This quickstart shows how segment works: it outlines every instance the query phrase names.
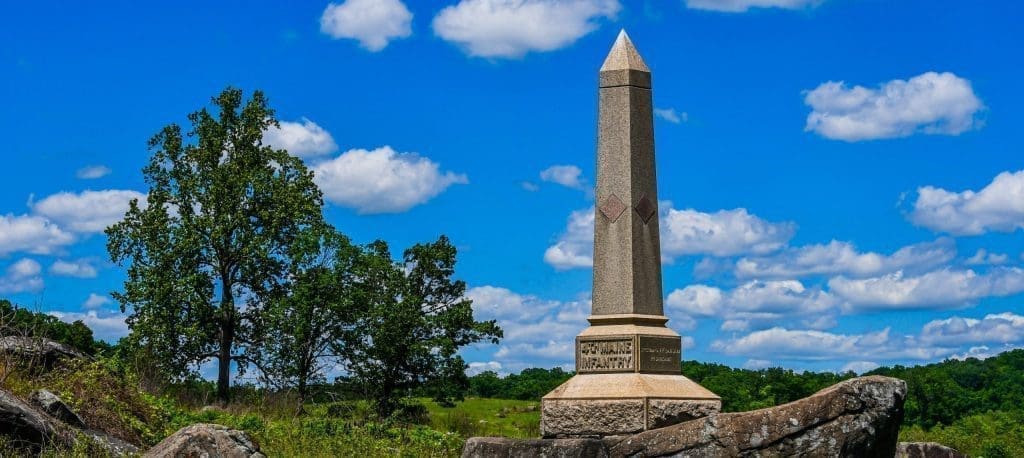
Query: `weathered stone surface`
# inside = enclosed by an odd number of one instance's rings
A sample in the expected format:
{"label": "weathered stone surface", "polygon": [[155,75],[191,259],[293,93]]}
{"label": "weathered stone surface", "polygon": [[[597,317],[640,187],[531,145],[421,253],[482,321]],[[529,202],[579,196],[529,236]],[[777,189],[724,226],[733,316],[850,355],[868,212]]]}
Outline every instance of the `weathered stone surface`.
{"label": "weathered stone surface", "polygon": [[467,442],[463,457],[490,456],[541,457],[547,456],[650,457],[724,457],[747,456],[769,457],[794,456],[825,457],[839,456],[890,457],[895,455],[899,426],[902,421],[906,389],[905,382],[894,378],[871,376],[849,380],[833,386],[804,399],[780,406],[748,412],[717,414],[667,427],[627,436],[607,437],[603,439],[557,439],[521,440],[490,438],[475,438]]}
{"label": "weathered stone surface", "polygon": [[115,457],[130,456],[136,456],[140,451],[137,446],[112,436],[101,431],[91,430],[80,430],[81,436],[87,438],[104,450],[110,455]]}
{"label": "weathered stone surface", "polygon": [[30,399],[31,402],[42,409],[50,415],[58,419],[71,426],[78,428],[83,428],[86,426],[83,420],[65,404],[59,396],[47,390],[37,390],[31,394]]}
{"label": "weathered stone surface", "polygon": [[165,439],[144,454],[144,458],[169,458],[206,457],[233,458],[266,458],[264,454],[260,452],[258,444],[243,431],[233,430],[221,425],[211,424],[195,424],[181,429]]}
{"label": "weathered stone surface", "polygon": [[51,444],[61,446],[68,446],[72,444],[74,436],[70,429],[40,410],[16,397],[12,394],[4,390],[0,390],[0,435],[6,436],[18,446],[38,451],[43,445]]}
{"label": "weathered stone surface", "polygon": [[649,399],[648,403],[647,412],[648,429],[654,429],[669,426],[683,422],[705,417],[720,411],[721,401],[683,400],[661,399]]}
{"label": "weathered stone surface", "polygon": [[542,423],[541,428],[545,437],[572,437],[601,436],[609,434],[622,434],[645,430],[644,417],[644,401],[640,399],[623,399],[621,400],[563,400],[545,401],[542,405]]}
{"label": "weathered stone surface", "polygon": [[669,427],[636,434],[612,446],[609,451],[610,456],[795,456],[893,456],[896,450],[898,430],[903,416],[903,405],[906,394],[906,384],[901,380],[885,377],[871,376],[849,380],[821,391],[807,398],[780,406],[748,412],[719,414]]}
{"label": "weathered stone surface", "polygon": [[962,454],[956,450],[934,442],[900,442],[897,446],[895,458],[966,458],[966,455]]}
{"label": "weathered stone surface", "polygon": [[492,437],[477,437],[468,439],[463,449],[462,458],[484,458],[503,457],[530,458],[534,457],[557,458],[607,458],[608,454],[605,444],[599,439],[559,439],[551,440],[545,439],[521,440]]}
{"label": "weathered stone surface", "polygon": [[0,353],[14,354],[18,360],[28,363],[40,364],[46,368],[50,368],[58,361],[62,359],[89,358],[85,354],[70,346],[45,338],[37,337],[8,336],[0,338]]}

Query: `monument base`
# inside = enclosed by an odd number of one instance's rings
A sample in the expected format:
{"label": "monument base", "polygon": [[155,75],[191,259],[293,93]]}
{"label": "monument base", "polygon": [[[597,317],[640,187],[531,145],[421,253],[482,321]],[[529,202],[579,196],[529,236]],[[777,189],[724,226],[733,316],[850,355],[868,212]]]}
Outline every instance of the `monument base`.
{"label": "monument base", "polygon": [[718,412],[722,405],[718,396],[682,375],[673,374],[617,373],[578,374],[542,398],[541,405],[541,434],[546,438],[593,437],[628,434],[659,428],[705,416]]}

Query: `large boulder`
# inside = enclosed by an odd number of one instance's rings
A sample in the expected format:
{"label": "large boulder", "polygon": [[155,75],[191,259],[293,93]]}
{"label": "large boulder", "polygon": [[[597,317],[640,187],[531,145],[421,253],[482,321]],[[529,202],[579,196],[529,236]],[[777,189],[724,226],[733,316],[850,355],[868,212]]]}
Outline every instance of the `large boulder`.
{"label": "large boulder", "polygon": [[807,398],[780,406],[748,412],[716,414],[679,424],[626,436],[608,437],[601,440],[571,440],[567,439],[525,440],[478,438],[469,439],[463,451],[463,457],[505,456],[528,457],[556,456],[561,457],[650,457],[673,456],[717,457],[754,456],[842,456],[893,457],[896,451],[897,438],[906,394],[906,384],[901,380],[876,375],[846,381],[825,389]]}
{"label": "large boulder", "polygon": [[31,394],[30,401],[52,416],[71,426],[78,428],[83,428],[86,426],[83,420],[63,402],[62,398],[47,390],[44,389],[35,391]]}
{"label": "large boulder", "polygon": [[243,431],[233,430],[221,425],[213,424],[195,424],[181,429],[165,439],[145,453],[144,458],[179,458],[202,457],[237,458],[267,458],[264,454],[260,452],[258,444]]}
{"label": "large boulder", "polygon": [[962,454],[956,450],[934,442],[901,442],[897,444],[896,458],[966,458],[966,455]]}
{"label": "large boulder", "polygon": [[72,445],[74,441],[74,435],[72,431],[57,420],[50,417],[44,412],[25,402],[4,390],[0,389],[0,434],[8,437],[16,446],[36,451],[45,446],[54,445],[64,447]]}
{"label": "large boulder", "polygon": [[14,356],[18,362],[26,364],[40,365],[44,368],[51,368],[59,361],[65,359],[85,359],[89,357],[73,347],[42,337],[10,336],[0,337],[0,353]]}

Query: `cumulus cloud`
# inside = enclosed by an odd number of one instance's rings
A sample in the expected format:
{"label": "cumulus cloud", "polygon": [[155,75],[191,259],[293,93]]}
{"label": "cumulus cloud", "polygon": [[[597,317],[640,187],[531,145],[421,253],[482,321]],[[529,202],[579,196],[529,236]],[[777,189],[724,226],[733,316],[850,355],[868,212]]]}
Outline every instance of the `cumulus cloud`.
{"label": "cumulus cloud", "polygon": [[86,300],[83,302],[82,307],[90,310],[99,308],[112,302],[108,297],[94,293],[90,293]]}
{"label": "cumulus cloud", "polygon": [[503,366],[498,361],[488,361],[486,362],[474,362],[468,363],[468,367],[465,373],[469,376],[474,376],[486,371],[490,371],[498,373],[502,373]]}
{"label": "cumulus cloud", "polygon": [[845,307],[850,310],[867,309],[918,309],[955,307],[969,305],[984,297],[1010,295],[1024,292],[1024,269],[999,267],[981,275],[972,270],[961,270],[946,268],[915,276],[909,276],[900,271],[882,276],[864,279],[852,279],[841,276],[828,281],[830,292],[845,300]]}
{"label": "cumulus cloud", "polygon": [[320,19],[320,30],[335,39],[356,39],[364,49],[373,52],[382,51],[392,40],[408,37],[412,34],[411,23],[413,15],[400,0],[347,0],[341,3],[329,3]]}
{"label": "cumulus cloud", "polygon": [[1024,226],[1024,170],[1014,172],[1003,172],[996,176],[993,181],[979,191],[966,190],[961,192],[953,192],[931,186],[925,186],[918,189],[918,194],[909,218],[913,224],[933,230],[958,235],[979,235],[990,231],[1003,232],[1013,232]]}
{"label": "cumulus cloud", "polygon": [[98,179],[111,173],[111,169],[102,165],[90,165],[77,170],[76,177],[80,179]]}
{"label": "cumulus cloud", "polygon": [[723,12],[736,13],[745,12],[752,8],[769,8],[792,9],[801,9],[815,6],[824,0],[686,0],[686,4],[688,8]]}
{"label": "cumulus cloud", "polygon": [[433,18],[433,28],[436,35],[457,45],[471,56],[490,58],[518,58],[529,52],[543,52],[556,50],[570,45],[580,38],[597,29],[603,20],[613,19],[622,7],[617,0],[461,0],[457,4],[445,7]]}
{"label": "cumulus cloud", "polygon": [[713,350],[729,355],[755,358],[809,361],[857,361],[868,353],[877,358],[926,360],[951,354],[953,350],[949,348],[925,345],[920,345],[912,336],[892,336],[889,328],[874,332],[859,334],[842,334],[813,330],[792,330],[781,327],[775,327],[770,329],[755,331],[739,338],[713,341],[711,345]]}
{"label": "cumulus cloud", "polygon": [[671,317],[697,317],[723,319],[722,330],[742,331],[773,326],[781,321],[800,322],[803,326],[814,329],[825,329],[835,326],[835,315],[841,302],[828,293],[815,288],[807,288],[797,280],[763,281],[758,280],[748,282],[728,292],[713,286],[697,284],[672,291],[665,300],[667,311]]}
{"label": "cumulus cloud", "polygon": [[469,289],[465,295],[473,300],[474,318],[484,320],[495,319],[504,331],[505,335],[491,361],[482,364],[497,364],[506,371],[516,371],[529,367],[545,367],[572,364],[574,356],[574,336],[588,326],[586,319],[590,310],[590,299],[570,301],[545,300],[532,295],[519,294],[504,288],[492,286],[482,286]]}
{"label": "cumulus cloud", "polygon": [[263,142],[275,148],[287,150],[290,154],[302,158],[316,157],[335,152],[338,148],[330,133],[309,119],[303,118],[298,122],[291,122],[285,121],[279,122],[279,127],[271,127],[263,133]]}
{"label": "cumulus cloud", "polygon": [[27,258],[23,258],[7,267],[4,275],[0,277],[0,293],[7,294],[12,294],[24,292],[35,292],[43,289],[43,280],[40,274],[42,269],[39,263],[32,259]]}
{"label": "cumulus cloud", "polygon": [[1008,254],[991,253],[984,249],[979,249],[974,255],[964,261],[968,265],[984,265],[988,264],[995,265],[1005,264],[1009,258]]}
{"label": "cumulus cloud", "polygon": [[655,116],[671,123],[678,124],[687,121],[689,115],[685,112],[678,112],[673,108],[656,108],[653,110]]}
{"label": "cumulus cloud", "polygon": [[787,222],[775,223],[766,221],[749,213],[746,209],[722,210],[712,213],[704,213],[692,209],[678,210],[669,208],[663,217],[661,242],[664,255],[670,259],[679,255],[706,254],[716,256],[730,256],[748,254],[763,254],[781,249],[795,234],[795,224]]}
{"label": "cumulus cloud", "polygon": [[584,190],[586,187],[586,180],[583,178],[581,169],[574,165],[554,165],[540,172],[540,176],[541,180],[558,184],[573,189]]}
{"label": "cumulus cloud", "polygon": [[[700,212],[692,209],[676,210],[671,208],[671,202],[664,201],[659,205],[662,209],[660,218],[662,259],[668,263],[680,255],[695,255],[730,256],[748,254],[764,254],[783,248],[795,232],[795,225],[789,222],[773,223],[748,213],[745,209],[723,210],[712,213]],[[592,267],[594,211],[592,207],[588,209],[573,211],[568,219],[567,227],[555,243],[545,251],[544,260],[558,270]]]}
{"label": "cumulus cloud", "polygon": [[792,247],[768,257],[743,258],[737,261],[734,274],[740,278],[789,278],[816,275],[836,275],[840,274],[856,277],[875,276],[900,270],[920,271],[943,264],[953,259],[957,253],[953,239],[942,238],[935,241],[915,244],[904,247],[889,255],[872,252],[859,252],[853,244],[834,240],[827,244],[820,244]]}
{"label": "cumulus cloud", "polygon": [[853,372],[857,374],[862,374],[868,372],[877,368],[880,366],[879,364],[871,361],[851,361],[842,367],[841,372]]}
{"label": "cumulus cloud", "polygon": [[97,270],[88,260],[82,259],[71,261],[57,260],[50,266],[49,271],[52,275],[82,278],[95,278],[97,275]]}
{"label": "cumulus cloud", "polygon": [[926,342],[942,345],[990,344],[1007,344],[1024,342],[1024,316],[1008,312],[996,314],[990,314],[981,319],[954,317],[929,322],[922,328],[921,339]]}
{"label": "cumulus cloud", "polygon": [[942,73],[928,72],[906,80],[894,80],[884,83],[876,90],[860,86],[849,87],[843,82],[829,81],[806,93],[804,102],[813,109],[807,118],[805,130],[815,132],[827,138],[852,142],[863,140],[903,137],[916,133],[957,135],[975,127],[977,123],[976,116],[984,107],[981,101],[975,94],[969,81],[949,72]]}
{"label": "cumulus cloud", "polygon": [[145,201],[145,194],[130,190],[105,190],[97,191],[87,190],[80,193],[63,192],[49,196],[37,202],[31,204],[33,213],[47,218],[57,223],[61,227],[75,232],[84,233],[102,232],[105,228],[121,220],[127,211],[131,200],[138,199],[140,203]]}
{"label": "cumulus cloud", "polygon": [[62,229],[52,222],[40,216],[18,215],[6,214],[8,215],[0,215],[0,257],[16,252],[26,252],[34,254],[51,254],[61,247],[73,243],[75,239],[74,235]]}
{"label": "cumulus cloud", "polygon": [[95,338],[103,340],[109,343],[114,343],[119,339],[128,335],[129,329],[125,321],[126,315],[117,312],[111,311],[89,310],[83,313],[79,312],[52,311],[47,313],[67,323],[72,323],[76,321],[81,321],[92,330]]}
{"label": "cumulus cloud", "polygon": [[373,150],[357,149],[350,150],[333,159],[313,165],[314,179],[328,201],[343,206],[353,208],[360,214],[399,213],[426,202],[439,194],[452,185],[469,183],[466,175],[449,172],[441,172],[438,164],[425,157],[412,153],[398,153],[388,145]]}

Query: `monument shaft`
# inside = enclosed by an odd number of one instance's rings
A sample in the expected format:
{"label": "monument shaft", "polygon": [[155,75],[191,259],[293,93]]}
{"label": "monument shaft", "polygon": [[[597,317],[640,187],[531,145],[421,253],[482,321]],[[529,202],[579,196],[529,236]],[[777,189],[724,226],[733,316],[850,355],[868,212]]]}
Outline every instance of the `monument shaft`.
{"label": "monument shaft", "polygon": [[618,37],[599,74],[599,106],[592,315],[587,319],[591,325],[576,337],[576,375],[542,398],[541,431],[545,437],[601,436],[633,433],[707,415],[720,410],[721,398],[680,374],[681,337],[667,326],[663,310],[657,187],[653,133],[653,110],[650,71],[623,30]]}
{"label": "monument shaft", "polygon": [[600,72],[596,202],[593,283],[593,315],[634,314],[659,316],[663,314],[658,205],[654,151],[653,112],[650,74],[631,44],[620,46],[618,42]]}

